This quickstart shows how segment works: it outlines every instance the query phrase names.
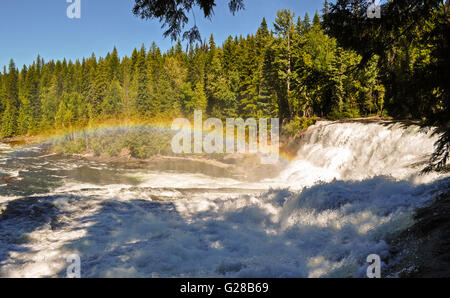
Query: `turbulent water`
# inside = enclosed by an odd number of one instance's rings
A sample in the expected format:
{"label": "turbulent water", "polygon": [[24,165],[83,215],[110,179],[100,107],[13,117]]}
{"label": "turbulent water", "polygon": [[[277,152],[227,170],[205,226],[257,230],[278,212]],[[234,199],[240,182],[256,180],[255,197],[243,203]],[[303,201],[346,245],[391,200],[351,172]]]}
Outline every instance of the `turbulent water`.
{"label": "turbulent water", "polygon": [[101,163],[47,154],[41,146],[16,149],[0,143],[0,277],[65,277],[67,265],[66,258],[72,254],[80,255],[82,277],[364,277],[367,268],[366,257],[371,254],[379,254],[384,263],[393,263],[387,239],[411,226],[413,211],[428,201],[440,189],[450,183],[449,178],[436,175],[422,176],[418,174],[432,151],[435,138],[416,127],[390,123],[343,123],[321,122],[311,128],[303,135],[297,157],[292,161],[281,161],[279,177],[248,182],[229,175],[211,175],[207,168],[197,168],[193,171],[126,165]]}

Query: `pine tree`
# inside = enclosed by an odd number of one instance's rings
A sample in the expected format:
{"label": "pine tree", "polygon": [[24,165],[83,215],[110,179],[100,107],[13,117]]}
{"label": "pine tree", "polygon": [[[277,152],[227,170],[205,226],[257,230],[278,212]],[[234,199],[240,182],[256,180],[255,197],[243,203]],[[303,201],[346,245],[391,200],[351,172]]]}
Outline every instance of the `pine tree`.
{"label": "pine tree", "polygon": [[1,116],[2,116],[5,109],[6,103],[6,92],[5,87],[6,69],[2,75],[0,72],[0,127],[1,125]]}
{"label": "pine tree", "polygon": [[253,36],[249,36],[246,41],[243,45],[243,54],[244,56],[243,63],[240,70],[240,89],[239,95],[241,110],[244,117],[248,118],[252,117],[256,117],[258,113],[257,109],[258,109],[257,101],[258,99],[259,75],[259,71],[258,58],[256,54],[256,48],[255,39]]}
{"label": "pine tree", "polygon": [[108,66],[106,61],[100,58],[96,71],[95,80],[96,81],[92,82],[93,96],[90,102],[92,111],[92,115],[94,118],[98,116],[102,113],[102,107],[108,92],[109,88],[109,71]]}
{"label": "pine tree", "polygon": [[40,84],[40,75],[39,55],[37,61],[30,67],[26,71],[22,71],[21,78],[22,83],[19,89],[19,96],[21,104],[19,109],[18,130],[19,134],[35,133],[37,131],[41,116]]}
{"label": "pine tree", "polygon": [[321,26],[321,21],[318,13],[316,10],[314,17],[313,16],[313,21],[312,23],[314,28]]}
{"label": "pine tree", "polygon": [[191,54],[190,61],[188,65],[188,70],[187,79],[191,86],[196,86],[198,83],[205,84],[205,70],[206,56],[205,52],[198,47],[196,47],[196,48]]}
{"label": "pine tree", "polygon": [[113,81],[115,79],[121,80],[120,71],[120,61],[116,47],[115,46],[110,56],[108,60],[107,58],[109,71],[109,75],[108,77],[109,81]]}
{"label": "pine tree", "polygon": [[198,82],[195,86],[193,96],[194,94],[194,103],[193,107],[197,110],[206,111],[207,107],[207,99],[206,94],[204,90],[204,85],[202,82]]}
{"label": "pine tree", "polygon": [[58,101],[59,96],[58,95],[58,86],[57,79],[56,75],[54,75],[49,86],[41,89],[41,95],[40,93],[42,108],[42,113],[40,127],[44,130],[50,129],[54,127],[56,120],[55,121],[57,111],[59,106]]}
{"label": "pine tree", "polygon": [[123,111],[122,113],[126,118],[128,122],[130,120],[132,103],[131,104],[131,100],[134,96],[132,94],[132,87],[130,63],[131,63],[130,59],[126,56],[122,61],[123,80],[122,95],[122,97],[121,95]]}
{"label": "pine tree", "polygon": [[153,106],[150,100],[149,89],[149,79],[147,63],[146,58],[146,50],[143,44],[138,54],[136,62],[134,71],[135,75],[133,83],[136,89],[136,97],[134,101],[134,109],[136,114],[141,116],[150,115],[155,115],[158,113],[157,106]]}
{"label": "pine tree", "polygon": [[5,90],[6,92],[6,105],[5,109],[3,113],[2,121],[1,134],[4,137],[9,137],[14,136],[17,132],[17,125],[18,109],[20,106],[18,94],[19,92],[18,72],[14,62],[11,58],[9,65],[8,73],[6,76]]}
{"label": "pine tree", "polygon": [[108,118],[112,117],[117,118],[120,114],[122,110],[122,103],[121,99],[122,95],[122,88],[118,80],[116,78],[111,84],[108,92],[104,101],[102,105],[102,109],[103,117]]}
{"label": "pine tree", "polygon": [[302,29],[303,33],[304,33],[308,32],[311,28],[311,23],[310,18],[308,12],[306,12],[303,19],[302,25]]}
{"label": "pine tree", "polygon": [[236,114],[236,108],[237,104],[236,99],[236,94],[230,89],[229,78],[224,76],[221,61],[221,53],[219,49],[214,49],[214,55],[209,65],[206,77],[206,92],[208,100],[208,114],[215,117],[223,119],[227,117],[234,117]]}
{"label": "pine tree", "polygon": [[325,0],[324,3],[322,11],[322,14],[326,14],[330,12],[330,6],[327,0]]}
{"label": "pine tree", "polygon": [[290,10],[277,11],[277,17],[274,24],[275,33],[278,37],[273,44],[273,49],[275,53],[274,66],[278,73],[278,76],[280,80],[284,81],[280,86],[284,85],[284,91],[280,90],[278,93],[279,107],[281,115],[279,116],[282,118],[292,118],[293,114],[292,108],[290,103],[292,75],[293,59],[293,44],[295,43],[294,36],[294,31],[295,27],[293,23],[293,20],[295,16]]}
{"label": "pine tree", "polygon": [[28,97],[20,94],[19,99],[21,103],[19,109],[17,120],[17,126],[16,133],[19,135],[23,135],[27,134],[29,130],[33,128],[32,123],[33,125],[32,111],[31,104]]}

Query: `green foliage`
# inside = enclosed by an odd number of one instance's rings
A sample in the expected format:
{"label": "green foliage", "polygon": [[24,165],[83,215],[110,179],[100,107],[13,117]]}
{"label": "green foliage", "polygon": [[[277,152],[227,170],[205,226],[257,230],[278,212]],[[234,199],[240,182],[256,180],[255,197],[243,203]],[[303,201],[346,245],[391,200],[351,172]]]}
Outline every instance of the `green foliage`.
{"label": "green foliage", "polygon": [[[3,115],[4,109],[5,111],[6,101],[6,92],[5,90],[4,79],[0,72],[0,116]],[[1,124],[1,119],[0,121],[0,126]]]}
{"label": "green foliage", "polygon": [[300,117],[296,116],[296,117],[283,126],[283,133],[284,133],[291,137],[295,136],[300,132],[305,130],[309,127],[315,124],[316,120],[313,118]]}
{"label": "green foliage", "polygon": [[204,90],[204,85],[200,82],[198,82],[193,90],[190,81],[184,85],[182,93],[184,97],[182,101],[183,103],[183,109],[189,116],[189,114],[193,115],[195,110],[200,110],[205,111],[207,107],[207,98],[206,94]]}
{"label": "green foliage", "polygon": [[16,111],[15,107],[8,104],[3,114],[2,120],[1,122],[2,124],[0,133],[2,137],[11,137],[15,135],[17,131],[17,124],[15,114],[16,116]]}
{"label": "green foliage", "polygon": [[180,42],[163,55],[154,42],[148,51],[142,46],[140,50],[135,49],[130,57],[119,58],[116,48],[104,58],[98,58],[94,55],[81,61],[50,61],[46,63],[38,56],[35,62],[19,72],[11,60],[9,70],[0,75],[0,108],[2,125],[1,130],[3,136],[33,134],[52,129],[70,129],[82,127],[104,121],[136,118],[145,121],[152,119],[169,120],[183,115],[190,118],[195,110],[203,110],[207,115],[223,119],[232,117],[255,118],[277,117],[290,119],[296,116],[310,117],[314,115],[338,117],[372,114],[382,109],[384,101],[384,89],[378,82],[378,72],[375,64],[353,76],[347,75],[346,71],[358,63],[359,58],[356,54],[343,50],[336,45],[336,41],[324,33],[317,13],[311,24],[308,16],[294,24],[295,15],[289,9],[278,12],[273,33],[264,18],[256,34],[245,37],[229,37],[221,48],[217,46],[212,35],[208,45],[204,44],[192,46],[186,54]]}
{"label": "green foliage", "polygon": [[132,157],[142,159],[146,159],[158,155],[168,156],[173,154],[171,148],[171,141],[173,137],[173,132],[143,126],[141,127],[125,128],[104,130],[100,129],[88,132],[84,131],[77,133],[68,134],[64,138],[54,141],[53,147],[55,152],[69,155],[76,154],[92,154],[103,157]]}
{"label": "green foliage", "polygon": [[102,104],[102,112],[104,117],[107,118],[112,118],[119,117],[119,116],[123,109],[122,104],[122,88],[119,81],[116,78],[111,84],[108,92],[103,103]]}

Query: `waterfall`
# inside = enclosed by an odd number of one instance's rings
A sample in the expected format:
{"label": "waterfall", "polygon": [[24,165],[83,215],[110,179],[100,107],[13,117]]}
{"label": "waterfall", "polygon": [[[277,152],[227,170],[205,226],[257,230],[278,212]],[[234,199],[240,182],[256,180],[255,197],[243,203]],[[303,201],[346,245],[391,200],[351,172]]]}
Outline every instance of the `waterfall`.
{"label": "waterfall", "polygon": [[[352,122],[318,122],[302,135],[296,157],[289,163],[279,163],[283,168],[278,177],[255,182],[213,175],[190,168],[191,172],[159,169],[90,161],[48,154],[38,147],[23,148],[10,154],[0,153],[0,180],[0,199],[0,277],[35,277],[64,276],[67,266],[65,256],[78,254],[81,259],[84,277],[366,277],[367,256],[377,254],[382,260],[382,276],[396,276],[387,267],[398,260],[391,250],[390,239],[395,239],[415,223],[414,213],[450,185],[450,178],[444,174],[419,175],[434,149],[436,137],[417,126],[391,122]],[[411,269],[418,260],[406,249],[403,254]],[[9,146],[0,146],[0,150],[9,151]]]}
{"label": "waterfall", "polygon": [[329,182],[333,180],[352,180],[359,181],[378,176],[389,176],[398,180],[413,179],[427,179],[418,175],[433,151],[437,138],[429,131],[421,130],[420,126],[412,125],[405,126],[400,123],[380,122],[363,123],[359,122],[319,122],[314,126],[310,127],[302,137],[299,150],[296,158],[280,175],[278,180],[286,182],[293,187],[310,186],[320,181]]}

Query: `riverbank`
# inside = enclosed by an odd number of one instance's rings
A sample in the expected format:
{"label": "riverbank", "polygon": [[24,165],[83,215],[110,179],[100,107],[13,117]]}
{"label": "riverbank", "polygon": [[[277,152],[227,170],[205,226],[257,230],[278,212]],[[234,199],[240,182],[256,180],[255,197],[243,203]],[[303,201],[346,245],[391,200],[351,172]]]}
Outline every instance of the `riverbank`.
{"label": "riverbank", "polygon": [[[190,155],[182,156],[174,154],[171,149],[171,142],[174,132],[168,129],[169,125],[140,124],[134,123],[123,124],[99,123],[95,128],[85,128],[63,132],[48,133],[44,135],[28,136],[20,136],[9,138],[0,138],[0,142],[15,146],[24,146],[42,142],[48,143],[47,149],[49,154],[60,154],[93,161],[118,163],[155,162],[175,158],[194,158],[202,160],[223,160],[223,155],[212,156]],[[296,117],[295,119],[283,123],[280,134],[280,153],[288,158],[295,157],[300,145],[302,136],[310,127],[320,121],[332,121],[324,118],[306,118]],[[365,123],[371,123],[380,121],[393,122],[399,122],[407,124],[416,124],[418,123],[395,120],[389,117],[375,117],[341,119],[334,121],[340,123],[350,123],[354,122]]]}
{"label": "riverbank", "polygon": [[[126,163],[130,164],[147,163],[163,163],[180,158],[186,161],[206,162],[211,164],[215,162],[222,163],[221,167],[225,167],[228,163],[224,154],[212,155],[175,155],[171,149],[171,142],[174,132],[168,129],[169,125],[154,124],[134,122],[122,123],[104,122],[106,123],[97,123],[93,128],[81,128],[77,130],[72,129],[65,132],[60,130],[50,133],[33,136],[20,136],[9,138],[0,138],[0,142],[15,146],[24,146],[36,143],[46,143],[47,154],[58,154],[86,160],[109,163]],[[320,121],[332,121],[324,118],[305,118],[298,117],[283,123],[280,134],[280,154],[288,159],[294,158],[301,145],[302,135],[313,125]],[[389,117],[376,117],[340,119],[334,122],[345,123],[357,122],[364,123],[369,123],[381,121],[404,122],[400,120],[394,120]],[[254,163],[260,163],[250,155],[239,156],[238,160],[250,160]],[[227,158],[232,161],[236,155]]]}
{"label": "riverbank", "polygon": [[42,141],[42,137],[40,136],[15,136],[17,137],[5,138],[0,138],[0,143],[3,143],[8,144],[12,146],[21,146],[28,145]]}
{"label": "riverbank", "polygon": [[429,202],[426,206],[416,210],[414,218],[415,224],[410,228],[403,232],[394,239],[390,240],[392,259],[397,261],[387,267],[392,277],[409,278],[440,278],[450,276],[450,185],[447,185],[444,189],[438,192],[434,199]]}

